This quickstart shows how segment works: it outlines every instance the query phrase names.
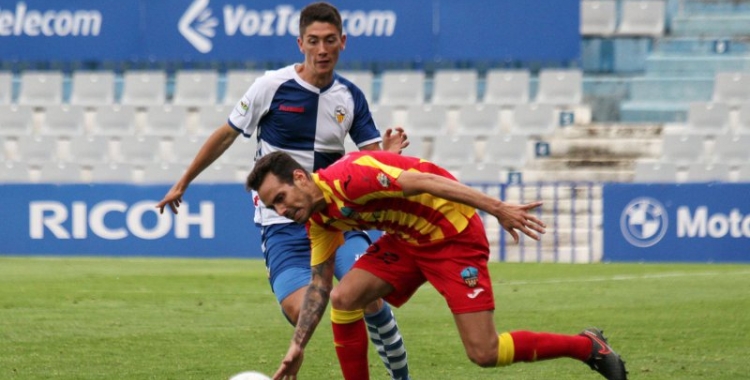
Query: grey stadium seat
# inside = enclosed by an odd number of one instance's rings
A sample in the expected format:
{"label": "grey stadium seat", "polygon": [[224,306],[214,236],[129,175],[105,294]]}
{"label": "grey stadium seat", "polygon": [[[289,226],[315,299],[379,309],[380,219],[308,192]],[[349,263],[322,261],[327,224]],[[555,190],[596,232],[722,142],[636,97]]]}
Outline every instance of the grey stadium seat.
{"label": "grey stadium seat", "polygon": [[121,103],[127,105],[141,106],[143,107],[148,106],[161,105],[165,103],[166,91],[166,72],[157,70],[149,70],[147,71],[132,71],[126,72],[123,76],[123,89]]}
{"label": "grey stadium seat", "polygon": [[616,34],[623,35],[646,36],[660,36],[664,34],[666,14],[666,6],[665,1],[658,0],[656,1],[622,1],[622,5],[620,21]]}
{"label": "grey stadium seat", "polygon": [[75,105],[90,106],[95,106],[108,105],[114,103],[115,85],[115,76],[114,72],[108,71],[75,71],[72,76],[72,87],[70,99],[70,103]]}
{"label": "grey stadium seat", "polygon": [[539,88],[535,99],[537,103],[542,103],[560,105],[576,105],[581,103],[583,95],[583,74],[581,70],[575,69],[542,69],[539,74]]}
{"label": "grey stadium seat", "polygon": [[264,71],[260,70],[228,70],[226,76],[226,89],[223,98],[223,103],[229,105],[234,106],[242,97],[256,79],[264,74]]}
{"label": "grey stadium seat", "polygon": [[26,71],[21,73],[21,86],[18,99],[19,104],[43,107],[62,103],[63,77],[62,72],[52,71]]}
{"label": "grey stadium seat", "polygon": [[412,105],[419,105],[424,103],[424,86],[425,76],[424,72],[415,70],[387,71],[382,74],[380,97],[377,103],[401,107]]}
{"label": "grey stadium seat", "polygon": [[15,136],[30,135],[34,133],[34,114],[33,107],[26,105],[9,104],[7,105],[0,105],[0,135],[5,136]]}
{"label": "grey stadium seat", "polygon": [[439,70],[434,75],[432,96],[431,103],[436,104],[452,106],[457,106],[476,103],[477,99],[477,83],[478,75],[475,70]]}
{"label": "grey stadium seat", "polygon": [[587,36],[609,36],[615,33],[617,25],[617,5],[615,1],[611,0],[589,0],[580,2],[580,13],[581,21],[580,30],[582,35]]}
{"label": "grey stadium seat", "polygon": [[672,183],[676,182],[678,169],[676,164],[671,162],[659,162],[638,160],[635,164],[634,173],[634,182],[644,183],[642,182],[665,183]]}
{"label": "grey stadium seat", "polygon": [[514,106],[520,104],[524,104],[529,102],[530,74],[528,70],[489,70],[486,76],[485,92],[483,98],[483,102],[489,104],[496,104],[502,106]]}
{"label": "grey stadium seat", "polygon": [[530,103],[528,104],[521,104],[516,106],[513,111],[513,118],[511,132],[515,134],[531,136],[546,136],[554,133],[557,126],[557,121],[555,117],[555,110],[553,105],[549,104],[542,104]]}
{"label": "grey stadium seat", "polygon": [[12,101],[12,74],[9,72],[0,71],[0,105],[10,104]]}
{"label": "grey stadium seat", "polygon": [[213,70],[180,70],[175,75],[175,85],[172,103],[176,105],[191,106],[198,106],[208,104],[217,104],[218,73]]}
{"label": "grey stadium seat", "polygon": [[691,131],[695,133],[714,136],[725,133],[729,130],[729,109],[728,105],[724,103],[706,102],[694,102],[689,104],[688,115],[688,125]]}
{"label": "grey stadium seat", "polygon": [[710,163],[698,162],[688,164],[687,171],[687,182],[725,182],[729,180],[730,168],[728,164],[719,162]]}
{"label": "grey stadium seat", "polygon": [[715,76],[713,94],[713,101],[726,103],[732,106],[736,106],[744,102],[750,101],[750,73],[738,72],[717,72]]}
{"label": "grey stadium seat", "polygon": [[372,71],[366,70],[353,70],[351,71],[338,71],[337,74],[338,74],[356,85],[363,93],[370,104],[373,99],[373,82],[374,76]]}
{"label": "grey stadium seat", "polygon": [[439,105],[412,105],[407,108],[406,120],[404,128],[409,136],[425,136],[432,137],[447,134],[448,129],[447,122],[447,106]]}

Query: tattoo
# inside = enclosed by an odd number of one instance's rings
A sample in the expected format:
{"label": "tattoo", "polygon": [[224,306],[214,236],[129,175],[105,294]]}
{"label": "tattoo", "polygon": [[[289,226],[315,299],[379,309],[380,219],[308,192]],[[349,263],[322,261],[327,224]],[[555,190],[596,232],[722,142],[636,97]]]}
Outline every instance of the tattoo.
{"label": "tattoo", "polygon": [[305,297],[300,313],[293,340],[304,348],[311,338],[317,326],[320,322],[329,300],[333,282],[333,274],[335,266],[335,254],[324,262],[311,268],[312,270],[312,279],[307,289]]}

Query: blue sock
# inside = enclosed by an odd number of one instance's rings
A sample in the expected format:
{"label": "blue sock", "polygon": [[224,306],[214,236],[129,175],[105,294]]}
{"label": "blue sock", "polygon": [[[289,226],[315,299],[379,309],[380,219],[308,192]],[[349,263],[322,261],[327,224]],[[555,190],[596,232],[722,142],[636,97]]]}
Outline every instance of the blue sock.
{"label": "blue sock", "polygon": [[393,380],[409,380],[409,375],[406,350],[395,319],[388,304],[384,302],[383,307],[376,313],[365,315],[365,320],[371,341],[375,346],[380,357]]}

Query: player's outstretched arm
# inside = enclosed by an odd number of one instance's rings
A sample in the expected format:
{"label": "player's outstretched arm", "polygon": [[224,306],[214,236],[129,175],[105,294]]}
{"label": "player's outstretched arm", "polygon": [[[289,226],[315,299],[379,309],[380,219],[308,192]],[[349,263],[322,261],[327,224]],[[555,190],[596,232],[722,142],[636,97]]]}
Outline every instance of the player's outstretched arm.
{"label": "player's outstretched arm", "polygon": [[517,230],[534,239],[539,241],[539,233],[545,233],[545,224],[529,212],[542,205],[542,201],[519,205],[503,202],[498,199],[489,196],[475,189],[453,180],[433,174],[403,171],[397,180],[406,196],[428,193],[441,198],[471,206],[489,213],[496,217],[505,230],[509,232],[516,243],[520,240]]}
{"label": "player's outstretched arm", "polygon": [[[240,133],[227,124],[225,124],[213,132],[203,145],[184,174],[182,176],[179,181],[175,183],[160,202],[156,206],[162,214],[167,204],[174,214],[178,213],[178,207],[182,202],[182,198],[190,183],[204,170],[209,166],[229,148]],[[252,152],[249,152],[247,157],[252,158]]]}
{"label": "player's outstretched arm", "polygon": [[327,306],[332,288],[335,265],[335,254],[320,264],[312,267],[312,277],[305,296],[293,337],[286,355],[277,371],[273,376],[273,380],[292,380],[297,378],[297,374],[302,364],[304,356],[304,348],[311,338]]}

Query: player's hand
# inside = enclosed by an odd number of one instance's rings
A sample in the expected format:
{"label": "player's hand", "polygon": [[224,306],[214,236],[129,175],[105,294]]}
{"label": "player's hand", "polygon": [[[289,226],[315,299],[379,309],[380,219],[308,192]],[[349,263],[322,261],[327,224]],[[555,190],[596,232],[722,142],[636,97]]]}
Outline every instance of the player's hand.
{"label": "player's hand", "polygon": [[399,127],[394,128],[388,128],[384,134],[383,139],[383,150],[395,153],[401,153],[403,149],[409,146],[408,138],[403,128]]}
{"label": "player's hand", "polygon": [[156,206],[160,211],[160,213],[163,213],[165,206],[169,204],[169,207],[174,214],[177,214],[179,205],[182,203],[182,197],[185,191],[176,183],[168,192],[164,197]]}
{"label": "player's hand", "polygon": [[494,214],[497,218],[499,222],[503,227],[513,238],[516,243],[520,242],[517,230],[535,240],[539,240],[539,234],[544,234],[546,226],[543,222],[529,212],[544,204],[539,201],[521,205],[503,203],[500,210]]}
{"label": "player's hand", "polygon": [[273,380],[297,380],[297,374],[302,364],[304,357],[303,349],[299,344],[292,342],[286,355],[279,368],[273,376]]}

